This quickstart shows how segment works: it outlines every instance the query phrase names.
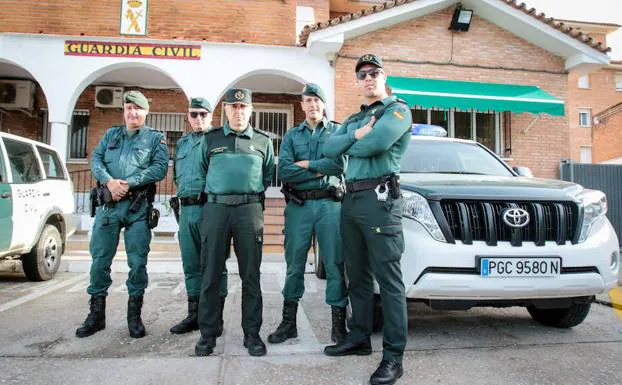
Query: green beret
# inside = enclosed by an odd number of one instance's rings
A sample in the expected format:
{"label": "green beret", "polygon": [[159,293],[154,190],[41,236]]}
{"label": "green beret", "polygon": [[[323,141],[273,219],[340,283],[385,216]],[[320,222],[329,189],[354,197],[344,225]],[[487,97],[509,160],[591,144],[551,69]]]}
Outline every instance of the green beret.
{"label": "green beret", "polygon": [[126,103],[132,103],[136,105],[138,107],[144,109],[149,109],[149,103],[147,99],[141,92],[134,90],[126,92],[125,92],[123,96],[123,102]]}
{"label": "green beret", "polygon": [[309,96],[315,96],[322,100],[322,102],[326,103],[326,98],[324,93],[320,86],[316,84],[312,83],[307,83],[304,88],[302,94],[302,95]]}
{"label": "green beret", "polygon": [[367,64],[370,64],[375,66],[379,68],[383,68],[383,63],[381,59],[375,55],[373,54],[366,54],[362,56],[358,59],[358,60],[355,67],[355,72],[358,72],[360,68],[361,67]]}
{"label": "green beret", "polygon": [[237,104],[252,105],[252,93],[249,89],[243,88],[230,88],[226,93],[223,101],[227,104]]}
{"label": "green beret", "polygon": [[213,112],[213,110],[209,102],[204,98],[200,97],[195,97],[197,98],[191,98],[189,102],[189,108],[202,108],[208,110],[209,112]]}

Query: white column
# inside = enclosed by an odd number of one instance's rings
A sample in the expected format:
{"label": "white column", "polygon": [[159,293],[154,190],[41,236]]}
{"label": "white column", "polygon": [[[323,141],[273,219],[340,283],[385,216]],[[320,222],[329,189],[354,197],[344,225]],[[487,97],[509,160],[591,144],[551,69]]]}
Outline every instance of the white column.
{"label": "white column", "polygon": [[68,145],[68,124],[61,122],[51,122],[50,145],[58,151],[63,161],[68,159],[67,149]]}

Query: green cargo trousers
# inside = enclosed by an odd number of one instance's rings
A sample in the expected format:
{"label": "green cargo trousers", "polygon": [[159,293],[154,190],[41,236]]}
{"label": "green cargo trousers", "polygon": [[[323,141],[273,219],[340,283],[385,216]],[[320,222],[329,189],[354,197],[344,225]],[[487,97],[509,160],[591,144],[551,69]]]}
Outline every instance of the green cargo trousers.
{"label": "green cargo trousers", "polygon": [[[187,296],[189,298],[199,298],[201,287],[202,272],[201,265],[201,233],[200,229],[201,217],[201,210],[202,206],[198,205],[180,206],[179,230],[178,235],[184,273]],[[228,279],[226,266],[225,264],[222,274],[219,292],[219,296],[226,297],[228,293],[227,291]]]}
{"label": "green cargo trousers", "polygon": [[204,229],[202,240],[201,257],[203,272],[198,315],[199,327],[202,335],[209,337],[216,337],[219,329],[220,311],[219,290],[223,270],[232,238],[236,256],[238,260],[239,275],[242,282],[242,328],[245,334],[258,334],[262,324],[262,296],[260,284],[260,268],[262,257],[263,235],[263,212],[261,203],[257,202],[230,206],[225,204],[208,202],[203,206],[201,220],[201,228]]}
{"label": "green cargo trousers", "polygon": [[372,332],[373,320],[373,277],[378,282],[383,309],[384,322],[383,335],[383,359],[401,363],[407,339],[408,328],[405,289],[402,278],[400,261],[404,248],[401,218],[402,220],[403,198],[393,199],[389,196],[386,202],[378,201],[374,189],[345,194],[341,214],[342,221],[341,226],[346,269],[349,280],[348,290],[352,307],[352,317],[349,323],[350,332],[347,338],[353,342],[360,342],[369,338]]}
{"label": "green cargo trousers", "polygon": [[129,296],[143,296],[148,283],[147,267],[147,258],[150,250],[151,232],[147,224],[148,204],[146,200],[136,213],[129,212],[130,199],[114,203],[113,208],[108,205],[98,207],[92,231],[89,249],[92,257],[92,263],[90,271],[90,283],[87,289],[87,294],[95,296],[107,296],[109,287],[112,283],[110,272],[112,261],[117,251],[121,228],[125,227],[124,237],[127,256],[127,262],[130,269],[126,283]]}
{"label": "green cargo trousers", "polygon": [[340,229],[340,221],[341,203],[336,202],[329,198],[315,200],[306,200],[302,206],[290,201],[285,208],[285,256],[287,267],[286,279],[282,293],[285,300],[298,302],[304,293],[304,277],[306,261],[314,232],[317,236],[320,252],[325,267],[327,282],[325,296],[325,300],[328,305],[342,307],[347,306],[347,294],[344,275],[344,267]]}

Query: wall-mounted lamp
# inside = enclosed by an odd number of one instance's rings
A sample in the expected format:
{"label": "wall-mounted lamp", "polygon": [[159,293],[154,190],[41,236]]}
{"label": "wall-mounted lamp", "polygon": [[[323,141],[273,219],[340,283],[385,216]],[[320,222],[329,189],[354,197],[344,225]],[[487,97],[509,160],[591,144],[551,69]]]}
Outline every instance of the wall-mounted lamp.
{"label": "wall-mounted lamp", "polygon": [[451,23],[448,29],[455,31],[468,31],[471,21],[473,13],[473,10],[462,9],[461,4],[458,4],[453,14]]}

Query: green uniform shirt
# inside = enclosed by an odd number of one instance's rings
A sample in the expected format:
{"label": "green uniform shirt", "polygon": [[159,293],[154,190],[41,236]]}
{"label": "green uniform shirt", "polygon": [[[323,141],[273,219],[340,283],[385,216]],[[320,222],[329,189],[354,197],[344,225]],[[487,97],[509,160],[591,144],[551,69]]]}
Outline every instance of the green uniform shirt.
{"label": "green uniform shirt", "polygon": [[122,125],[108,129],[93,152],[91,167],[93,177],[104,185],[111,179],[119,179],[126,180],[131,188],[144,185],[162,180],[167,174],[169,157],[167,145],[163,134],[147,126],[141,127],[138,133],[129,137],[126,132],[126,127]]}
{"label": "green uniform shirt", "polygon": [[245,194],[260,193],[266,190],[271,183],[275,171],[274,164],[274,153],[271,140],[267,134],[254,128],[250,124],[242,133],[236,133],[226,123],[224,127],[211,130],[203,136],[199,151],[199,177],[206,180],[204,191],[215,194]]}
{"label": "green uniform shirt", "polygon": [[[278,176],[284,182],[289,184],[296,190],[326,189],[328,186],[338,184],[339,176],[343,174],[345,166],[345,156],[340,156],[335,159],[326,158],[323,154],[324,143],[329,136],[338,129],[339,125],[329,121],[325,118],[315,126],[315,130],[311,130],[306,121],[287,131],[283,139],[280,149],[278,167]],[[309,160],[308,170],[293,164],[302,160]]]}
{"label": "green uniform shirt", "polygon": [[377,109],[388,105],[397,99],[393,95],[369,105],[362,105],[360,112],[351,115],[336,132],[326,140],[323,149],[325,155],[334,159],[345,154],[349,156],[346,174],[346,181],[377,178],[391,174],[400,172],[400,161],[403,154],[406,150],[411,136],[412,115],[408,107],[400,102],[394,103],[387,107],[381,117],[375,123],[371,132],[359,140],[355,140],[355,131],[368,123]]}
{"label": "green uniform shirt", "polygon": [[176,145],[175,159],[173,171],[173,176],[177,189],[177,197],[196,197],[203,189],[205,185],[204,173],[202,179],[199,172],[200,164],[200,148],[201,140],[205,132],[191,132],[179,139]]}

